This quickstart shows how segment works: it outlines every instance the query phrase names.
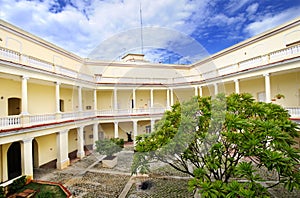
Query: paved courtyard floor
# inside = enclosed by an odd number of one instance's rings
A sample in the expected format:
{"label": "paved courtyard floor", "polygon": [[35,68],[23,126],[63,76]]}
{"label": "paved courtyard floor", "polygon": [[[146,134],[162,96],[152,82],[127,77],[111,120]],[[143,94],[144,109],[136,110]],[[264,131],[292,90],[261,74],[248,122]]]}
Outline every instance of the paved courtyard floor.
{"label": "paved courtyard floor", "polygon": [[[192,192],[188,192],[188,177],[181,173],[177,172],[170,168],[160,163],[152,164],[153,173],[146,177],[132,177],[130,169],[132,162],[134,152],[127,149],[125,149],[118,154],[118,162],[117,166],[111,169],[105,168],[102,167],[101,160],[105,157],[96,153],[92,153],[80,160],[74,161],[71,164],[68,168],[62,170],[52,169],[36,169],[34,172],[34,179],[38,180],[58,182],[62,184],[72,193],[75,198],[79,197],[86,198],[113,198],[117,197],[124,198],[162,198],[160,197],[168,198],[179,197],[190,198],[194,197]],[[289,197],[293,198],[300,197],[300,191],[289,193],[281,187],[278,187],[271,191],[271,197]]]}

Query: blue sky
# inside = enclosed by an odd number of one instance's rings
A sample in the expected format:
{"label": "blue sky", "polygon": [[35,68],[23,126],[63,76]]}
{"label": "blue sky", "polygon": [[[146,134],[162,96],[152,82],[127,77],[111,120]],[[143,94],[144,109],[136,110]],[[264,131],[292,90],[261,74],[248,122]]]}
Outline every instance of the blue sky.
{"label": "blue sky", "polygon": [[147,59],[153,62],[176,63],[186,63],[193,62],[202,57],[215,53],[276,26],[300,16],[300,0],[263,0],[259,1],[249,0],[167,0],[160,1],[148,0],[32,0],[0,0],[0,18],[10,23],[80,56],[94,59],[117,60],[126,53],[132,52],[137,53],[141,52],[140,5],[142,9],[143,33],[143,41],[144,51]]}

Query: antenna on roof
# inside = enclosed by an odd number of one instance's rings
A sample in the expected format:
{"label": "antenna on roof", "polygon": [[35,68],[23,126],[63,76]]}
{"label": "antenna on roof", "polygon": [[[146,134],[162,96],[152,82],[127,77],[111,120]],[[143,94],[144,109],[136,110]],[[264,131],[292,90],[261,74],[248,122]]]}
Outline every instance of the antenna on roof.
{"label": "antenna on roof", "polygon": [[143,28],[142,13],[142,9],[141,0],[140,3],[140,27],[141,25],[140,29],[141,33],[140,31],[141,35],[141,54],[143,54]]}

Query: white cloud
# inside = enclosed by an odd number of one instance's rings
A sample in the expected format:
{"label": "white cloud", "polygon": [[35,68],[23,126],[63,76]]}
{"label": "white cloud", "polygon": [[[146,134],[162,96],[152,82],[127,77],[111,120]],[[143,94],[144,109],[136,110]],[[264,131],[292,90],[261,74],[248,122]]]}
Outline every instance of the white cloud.
{"label": "white cloud", "polygon": [[245,31],[250,37],[258,34],[275,27],[288,21],[293,19],[298,16],[299,16],[300,11],[300,7],[294,7],[296,8],[291,8],[284,11],[280,13],[272,15],[269,13],[265,15],[262,19],[249,24],[245,29]]}
{"label": "white cloud", "polygon": [[239,10],[240,9],[247,4],[250,0],[230,0],[228,3],[227,7],[225,9],[229,11],[230,14],[232,14]]}
{"label": "white cloud", "polygon": [[258,3],[255,3],[251,4],[251,5],[247,7],[246,12],[250,15],[251,15],[255,14],[259,6],[259,4]]}

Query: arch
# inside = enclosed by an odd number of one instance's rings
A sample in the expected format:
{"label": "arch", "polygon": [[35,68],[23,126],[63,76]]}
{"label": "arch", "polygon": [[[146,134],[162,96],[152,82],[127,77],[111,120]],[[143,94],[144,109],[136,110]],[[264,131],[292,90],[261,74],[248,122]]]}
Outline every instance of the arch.
{"label": "arch", "polygon": [[12,97],[13,98],[8,98],[8,115],[19,115],[21,112],[21,100],[20,98]]}
{"label": "arch", "polygon": [[9,180],[17,177],[21,175],[22,174],[21,161],[21,147],[20,142],[15,142],[11,144],[7,152],[7,160],[8,178]]}
{"label": "arch", "polygon": [[34,139],[33,138],[32,144],[32,148],[33,164],[33,168],[39,168],[39,159],[38,146],[38,142]]}

